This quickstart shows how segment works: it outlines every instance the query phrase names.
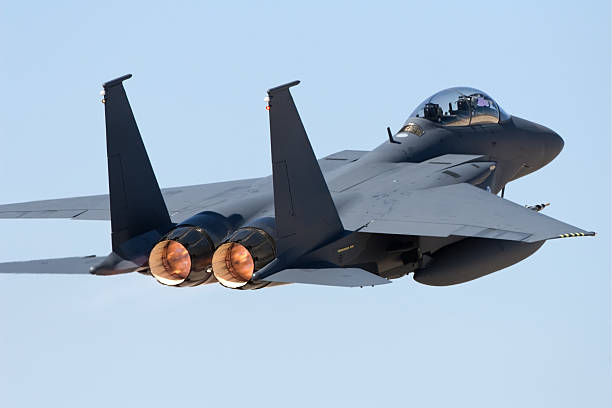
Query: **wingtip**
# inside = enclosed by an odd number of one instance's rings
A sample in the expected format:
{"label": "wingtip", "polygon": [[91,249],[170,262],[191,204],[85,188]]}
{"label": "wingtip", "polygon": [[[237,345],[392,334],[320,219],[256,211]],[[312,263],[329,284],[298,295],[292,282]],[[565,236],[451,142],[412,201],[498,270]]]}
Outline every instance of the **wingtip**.
{"label": "wingtip", "polygon": [[560,234],[558,238],[564,238],[577,237],[592,236],[596,236],[597,234],[596,232],[592,231],[590,232],[584,232],[572,233]]}

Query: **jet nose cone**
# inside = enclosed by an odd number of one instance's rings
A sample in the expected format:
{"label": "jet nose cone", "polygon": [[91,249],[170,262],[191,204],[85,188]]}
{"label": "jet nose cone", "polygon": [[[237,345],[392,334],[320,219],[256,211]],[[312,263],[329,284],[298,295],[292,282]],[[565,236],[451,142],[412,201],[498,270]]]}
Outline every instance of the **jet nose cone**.
{"label": "jet nose cone", "polygon": [[561,151],[564,146],[564,141],[556,132],[542,125],[514,116],[513,115],[512,121],[516,127],[530,142],[525,142],[526,145],[532,146],[533,154],[527,156],[526,160],[532,168],[538,169],[544,166],[554,159]]}
{"label": "jet nose cone", "polygon": [[555,141],[557,149],[557,154],[559,154],[562,150],[564,146],[564,141],[557,133],[553,132],[555,137]]}
{"label": "jet nose cone", "polygon": [[548,128],[544,138],[544,153],[547,162],[552,161],[562,150],[564,146],[564,140],[555,132],[549,129]]}

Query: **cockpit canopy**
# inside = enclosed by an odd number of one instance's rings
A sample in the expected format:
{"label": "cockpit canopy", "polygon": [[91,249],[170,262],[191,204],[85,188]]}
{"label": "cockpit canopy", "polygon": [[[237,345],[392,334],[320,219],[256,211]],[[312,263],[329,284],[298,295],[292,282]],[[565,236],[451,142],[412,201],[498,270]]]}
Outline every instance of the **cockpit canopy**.
{"label": "cockpit canopy", "polygon": [[492,98],[482,91],[473,88],[461,87],[456,87],[443,90],[428,98],[417,107],[412,113],[410,117],[416,117],[423,118],[437,122],[445,126],[467,126],[476,124],[495,123],[509,119],[510,117]]}

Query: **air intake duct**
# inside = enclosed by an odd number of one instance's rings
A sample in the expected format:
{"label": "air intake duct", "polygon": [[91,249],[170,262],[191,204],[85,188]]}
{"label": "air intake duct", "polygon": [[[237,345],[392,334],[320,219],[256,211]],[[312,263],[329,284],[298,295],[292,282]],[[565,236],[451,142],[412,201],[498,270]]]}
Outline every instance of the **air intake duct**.
{"label": "air intake duct", "polygon": [[274,260],[276,256],[276,251],[274,237],[274,218],[267,217],[254,221],[252,225],[238,229],[222,244],[215,251],[212,260],[212,268],[216,280],[224,286],[235,289],[257,289],[268,285],[268,282],[255,282],[251,281],[253,274]]}
{"label": "air intake duct", "polygon": [[212,258],[217,244],[233,229],[230,221],[221,215],[210,212],[206,212],[194,216],[170,230],[153,248],[149,257],[149,268],[153,276],[164,285],[181,287],[212,283],[217,282],[212,272]]}

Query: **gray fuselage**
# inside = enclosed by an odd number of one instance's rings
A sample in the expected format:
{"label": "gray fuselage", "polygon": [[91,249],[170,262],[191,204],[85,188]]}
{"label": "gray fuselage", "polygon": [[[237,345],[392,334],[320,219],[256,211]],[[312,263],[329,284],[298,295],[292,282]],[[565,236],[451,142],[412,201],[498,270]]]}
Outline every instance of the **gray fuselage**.
{"label": "gray fuselage", "polygon": [[[373,169],[381,168],[380,173],[384,172],[385,166],[418,163],[448,154],[468,154],[484,156],[479,162],[494,163],[494,171],[476,185],[496,195],[508,182],[524,176],[544,166],[556,157],[565,143],[555,132],[543,126],[515,117],[499,123],[452,127],[444,126],[423,118],[411,118],[406,122],[416,124],[422,128],[423,134],[399,133],[394,136],[395,143],[387,141],[348,164],[329,168],[320,160],[322,170],[341,218],[350,211],[352,203],[360,198],[351,189],[343,186],[358,185],[360,172],[367,175],[364,179],[372,179]],[[451,236],[443,238],[366,233],[357,231],[347,231],[347,235],[341,240],[360,249],[337,253],[336,248],[343,243],[336,241],[313,252],[311,259],[333,259],[333,266],[349,267],[356,266],[388,278],[396,278],[419,269],[433,271],[433,265],[441,265],[431,262],[443,247],[453,258],[453,244],[464,241],[461,253],[466,254],[465,246],[481,252],[478,257],[481,263],[485,260],[486,265],[478,267],[478,277],[518,262],[536,251],[543,243],[527,244],[516,242],[502,242],[496,251],[491,249],[489,240]],[[241,225],[248,225],[255,220],[274,216],[272,185],[271,177],[255,180],[248,200],[226,201],[206,208],[227,217],[239,215]],[[462,178],[454,179],[448,177],[443,181],[434,178],[426,187],[466,181]],[[464,267],[470,270],[474,269],[468,260]],[[309,267],[307,256],[303,261],[303,267]],[[511,259],[500,260],[500,252]],[[451,271],[455,275],[463,276],[460,272]],[[413,188],[424,188],[417,183]],[[486,253],[491,254],[488,264]]]}

